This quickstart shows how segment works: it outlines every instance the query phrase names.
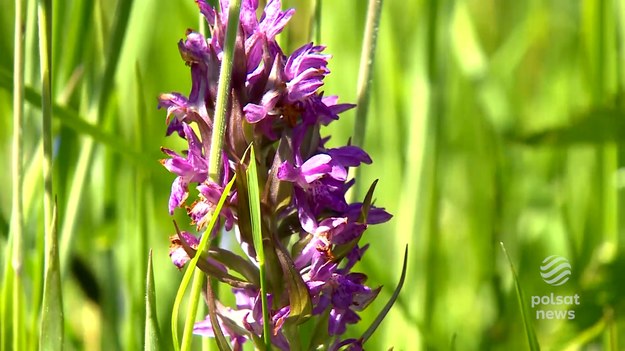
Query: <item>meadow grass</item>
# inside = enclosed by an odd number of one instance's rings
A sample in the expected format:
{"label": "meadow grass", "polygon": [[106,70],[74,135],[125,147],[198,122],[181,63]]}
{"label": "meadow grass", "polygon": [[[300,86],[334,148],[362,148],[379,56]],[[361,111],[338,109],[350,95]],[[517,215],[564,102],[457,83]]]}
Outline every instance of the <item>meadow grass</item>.
{"label": "meadow grass", "polygon": [[[364,322],[348,331],[353,337],[362,335],[393,294],[401,275],[405,244],[409,245],[406,280],[396,303],[365,345],[367,350],[510,350],[529,349],[526,317],[542,350],[615,349],[625,348],[625,230],[624,191],[625,90],[624,86],[625,4],[620,0],[484,1],[467,0],[409,1],[383,1],[364,137],[359,139],[375,163],[363,168],[352,196],[363,198],[369,185],[378,178],[374,202],[395,215],[389,223],[369,229],[363,240],[372,244],[359,269],[368,273],[370,286],[384,285],[379,297],[361,316]],[[159,163],[161,145],[179,149],[185,145],[165,139],[165,111],[156,109],[158,93],[173,91],[188,93],[191,77],[176,48],[187,28],[200,28],[194,1],[51,1],[50,101],[41,74],[46,72],[45,37],[39,29],[37,1],[6,1],[0,14],[0,121],[0,182],[6,186],[0,194],[0,350],[38,349],[43,336],[62,332],[64,350],[139,350],[146,344],[170,350],[172,306],[183,275],[168,259],[169,236],[176,233],[166,207],[173,178]],[[316,36],[333,56],[323,90],[345,102],[357,102],[360,56],[367,9],[367,1],[320,1],[319,31],[314,24],[314,0],[283,0],[284,5],[298,11],[279,40],[288,53]],[[57,197],[58,255],[64,318],[61,331],[41,328],[49,316],[41,311],[47,268],[54,259],[53,197]],[[543,259],[553,254],[568,258],[572,268],[570,280],[562,286],[549,286],[539,275]],[[329,145],[343,145],[355,132],[356,111],[349,111],[321,133],[332,136]],[[14,67],[15,6],[23,4],[23,62]],[[147,272],[153,272],[154,304],[147,309],[158,316],[158,333],[145,331]],[[579,295],[580,305],[531,306],[531,296]],[[574,319],[536,319],[538,310],[574,310]],[[21,113],[22,139],[14,137],[12,114]],[[519,284],[524,294],[525,312],[516,295]],[[499,245],[504,243],[517,278]],[[13,165],[16,142],[20,165]],[[178,212],[173,219],[186,224],[183,214]],[[193,349],[201,347],[200,337],[193,338]],[[22,263],[20,270],[13,269],[16,256]],[[23,96],[18,82],[23,69]],[[153,268],[146,264],[151,249]],[[173,322],[183,326],[185,315]],[[51,124],[42,123],[51,111]],[[21,178],[21,187],[11,182]]]}

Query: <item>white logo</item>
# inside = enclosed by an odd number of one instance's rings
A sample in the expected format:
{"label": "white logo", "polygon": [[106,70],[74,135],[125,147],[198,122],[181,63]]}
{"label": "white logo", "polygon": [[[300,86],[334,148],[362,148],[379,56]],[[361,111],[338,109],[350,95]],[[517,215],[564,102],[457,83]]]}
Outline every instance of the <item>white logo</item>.
{"label": "white logo", "polygon": [[555,255],[551,255],[553,256],[546,257],[542,262],[543,265],[540,266],[541,276],[546,283],[555,286],[559,286],[564,284],[568,281],[571,274],[571,266],[567,259],[563,257]]}

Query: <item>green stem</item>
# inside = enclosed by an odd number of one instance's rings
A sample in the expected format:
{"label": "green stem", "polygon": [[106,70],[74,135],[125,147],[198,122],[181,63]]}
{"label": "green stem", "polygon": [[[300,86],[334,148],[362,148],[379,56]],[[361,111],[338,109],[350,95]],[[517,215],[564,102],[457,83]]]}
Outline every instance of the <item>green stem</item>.
{"label": "green stem", "polygon": [[310,37],[313,38],[315,43],[321,43],[321,16],[322,4],[322,0],[314,0],[314,13],[311,25],[311,33]]}
{"label": "green stem", "polygon": [[220,74],[216,99],[215,112],[210,146],[209,165],[209,176],[212,181],[219,183],[220,173],[222,165],[222,154],[224,137],[226,129],[226,115],[230,93],[230,88],[236,35],[238,31],[241,0],[235,0],[230,3],[229,12],[229,18],[226,33],[226,42],[220,69]]}
{"label": "green stem", "polygon": [[22,146],[23,142],[24,89],[24,50],[23,29],[24,25],[23,0],[15,0],[14,66],[13,107],[12,181],[12,215],[11,219],[12,251],[12,265],[14,277],[13,286],[13,349],[18,350],[24,348],[25,336],[25,324],[22,319],[24,311],[21,280],[23,261],[23,225],[24,221],[22,200],[23,184]]}
{"label": "green stem", "polygon": [[[365,136],[372,78],[372,70],[374,63],[377,41],[377,36],[382,7],[382,0],[369,0],[366,25],[361,53],[357,86],[357,105],[354,132],[353,140],[352,141],[355,146],[363,147]],[[355,187],[349,195],[353,201],[358,195]],[[360,167],[354,169],[354,176],[357,180],[360,174]]]}
{"label": "green stem", "polygon": [[260,292],[261,303],[263,318],[263,338],[265,345],[265,350],[271,351],[271,321],[269,317],[269,309],[267,299],[267,291],[265,261],[262,227],[262,222],[260,206],[260,192],[258,188],[258,174],[256,164],[256,158],[253,145],[252,144],[248,172],[248,190],[250,215],[254,245],[256,251],[259,268]]}
{"label": "green stem", "polygon": [[[190,298],[187,308],[187,312],[181,346],[181,350],[184,351],[191,350],[192,340],[192,333],[199,303],[202,286],[204,283],[204,273],[200,269],[196,268],[194,272]],[[211,234],[207,232],[203,235],[208,236]]]}
{"label": "green stem", "polygon": [[51,51],[51,17],[51,0],[44,0],[39,3],[39,30],[40,52],[40,60],[42,92],[42,98],[41,102],[42,106],[43,138],[43,167],[44,193],[44,209],[45,231],[46,247],[49,247],[52,218],[52,214],[54,203],[52,184],[52,125],[51,127],[52,115],[51,82],[51,63],[50,59]]}
{"label": "green stem", "polygon": [[372,68],[374,63],[378,32],[382,6],[382,0],[369,0],[369,4],[367,14],[367,20],[360,60],[359,75],[357,85],[357,102],[356,119],[353,143],[357,146],[362,146],[364,141],[370,95],[370,89],[372,78]]}
{"label": "green stem", "polygon": [[61,350],[63,345],[63,309],[58,257],[57,236],[57,212],[53,192],[52,169],[52,109],[51,64],[52,43],[51,39],[52,17],[52,0],[40,0],[38,8],[39,30],[39,51],[41,76],[43,140],[43,157],[44,204],[45,260],[45,269],[44,294],[42,309],[40,344],[40,350]]}
{"label": "green stem", "polygon": [[265,267],[264,256],[263,258],[259,253],[258,257],[259,269],[260,280],[261,300],[261,304],[263,315],[263,337],[265,344],[265,350],[270,351],[271,349],[271,322],[269,314],[269,308],[267,298],[267,293]]}
{"label": "green stem", "polygon": [[[209,179],[219,185],[221,172],[223,143],[226,129],[226,115],[229,97],[236,36],[238,31],[241,0],[230,1],[229,9],[225,48],[221,64],[216,101],[215,114],[213,120],[213,127],[210,144],[209,163]],[[190,299],[188,307],[188,312],[185,323],[181,349],[184,351],[190,349],[191,343],[191,337],[204,277],[204,275],[198,268],[194,273]],[[210,237],[210,232],[206,231],[203,236]]]}

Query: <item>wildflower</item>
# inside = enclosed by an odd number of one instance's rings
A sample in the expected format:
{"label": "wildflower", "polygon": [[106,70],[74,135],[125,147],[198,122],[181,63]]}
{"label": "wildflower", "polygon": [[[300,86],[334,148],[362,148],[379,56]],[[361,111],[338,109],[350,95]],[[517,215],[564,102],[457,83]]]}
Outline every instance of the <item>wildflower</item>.
{"label": "wildflower", "polygon": [[[283,326],[328,314],[327,346],[336,349],[347,346],[352,350],[362,350],[362,341],[358,339],[341,339],[348,326],[361,320],[358,314],[376,298],[381,289],[366,286],[367,275],[351,271],[369,247],[358,245],[368,226],[388,221],[392,216],[383,209],[373,206],[370,200],[360,203],[348,203],[344,196],[356,179],[349,179],[349,169],[373,162],[365,151],[354,145],[328,148],[319,128],[338,119],[340,114],[355,105],[339,103],[337,96],[325,96],[321,89],[325,78],[330,72],[327,66],[330,58],[324,46],[307,43],[287,56],[275,40],[293,15],[293,9],[281,11],[281,0],[269,0],[260,18],[256,17],[258,0],[243,0],[234,57],[230,98],[227,109],[227,128],[223,156],[223,170],[219,179],[209,179],[208,169],[218,75],[223,53],[228,11],[228,0],[220,1],[220,11],[216,11],[203,0],[197,0],[198,7],[210,27],[210,38],[190,30],[178,45],[181,56],[190,68],[192,85],[188,97],[180,93],[161,94],[158,107],[167,109],[167,135],[177,135],[188,143],[188,148],[180,154],[166,148],[161,149],[168,158],[160,162],[175,175],[169,202],[170,215],[179,207],[185,207],[191,223],[198,232],[205,229],[228,182],[250,162],[256,162],[261,181],[263,231],[269,231],[266,252],[273,259],[268,261],[268,292],[269,320],[263,320],[258,273],[258,264],[250,230],[247,190],[239,184],[230,192],[220,214],[220,224],[227,231],[234,231],[236,240],[247,256],[240,257],[222,247],[212,247],[209,254],[203,253],[197,266],[220,281],[231,285],[236,299],[236,307],[227,307],[216,301],[218,326],[230,340],[234,349],[239,351],[245,342],[259,340],[265,322],[271,325],[271,342],[280,349],[289,350],[291,342],[283,332]],[[199,238],[184,231],[171,238],[170,258],[179,269],[196,253]],[[209,317],[195,325],[194,333],[214,338],[213,326]],[[257,159],[248,161],[243,154],[252,142],[259,151]],[[198,197],[190,205],[188,199],[194,185]],[[292,294],[299,287],[304,288],[304,294]],[[310,305],[308,314],[304,315],[302,305]],[[220,229],[216,229],[209,235],[218,235]]]}

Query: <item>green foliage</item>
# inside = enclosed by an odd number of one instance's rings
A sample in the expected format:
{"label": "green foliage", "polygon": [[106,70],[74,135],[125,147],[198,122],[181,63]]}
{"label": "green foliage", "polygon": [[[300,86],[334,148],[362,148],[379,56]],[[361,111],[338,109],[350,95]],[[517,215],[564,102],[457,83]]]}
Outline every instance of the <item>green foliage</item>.
{"label": "green foliage", "polygon": [[[451,343],[456,350],[507,350],[526,344],[530,324],[542,349],[622,349],[625,332],[625,280],[625,236],[623,117],[625,113],[623,59],[625,2],[604,0],[498,1],[491,0],[395,1],[383,1],[364,144],[375,163],[362,169],[354,190],[356,199],[378,178],[374,202],[395,215],[390,223],[368,230],[361,242],[372,244],[356,270],[368,273],[370,286],[383,286],[378,298],[361,316],[364,322],[348,330],[349,337],[361,337],[393,295],[402,267],[401,253],[409,246],[405,283],[400,295],[365,347],[372,350],[448,349]],[[153,248],[153,286],[159,296],[150,316],[161,315],[159,344],[167,350],[172,343],[171,325],[181,324],[186,316],[170,313],[183,275],[172,265],[167,255],[168,237],[176,232],[166,206],[173,177],[158,165],[160,145],[179,149],[183,144],[164,139],[165,111],[155,109],[157,94],[170,91],[189,92],[190,75],[175,46],[189,28],[199,27],[195,1],[52,1],[52,196],[58,196],[60,269],[64,318],[64,350],[136,350],[144,347],[145,283],[149,248]],[[23,274],[14,280],[9,229],[11,214],[11,118],[0,118],[0,180],[7,190],[0,193],[0,249],[1,255],[0,350],[12,350],[14,330],[27,350],[38,349],[44,272],[44,231],[41,84],[36,1],[25,0],[23,153]],[[365,1],[284,0],[298,11],[280,40],[291,50],[307,42],[311,29],[333,56],[324,92],[339,95],[341,102],[356,102],[359,59],[367,9]],[[0,76],[0,116],[12,115],[14,2],[9,1],[0,13]],[[537,308],[528,307],[523,323],[515,285],[522,285],[527,306],[532,296],[579,294],[581,305],[552,307],[575,311],[575,319],[536,319]],[[557,254],[569,259],[573,273],[567,284],[552,288],[539,276],[542,259]],[[235,284],[237,279],[257,276],[256,267],[213,250],[203,253],[225,264],[231,271],[220,279]],[[343,144],[353,135],[355,110],[321,133],[332,136],[328,146]],[[288,203],[280,184],[270,184],[260,195],[276,203]],[[517,274],[514,279],[497,243],[504,241]],[[311,344],[318,344],[315,329],[306,331]],[[280,257],[265,257],[282,272]],[[312,4],[321,3],[318,21]],[[182,209],[173,218],[184,224]],[[249,185],[237,178],[237,189]],[[191,349],[201,343],[193,337]]]}

